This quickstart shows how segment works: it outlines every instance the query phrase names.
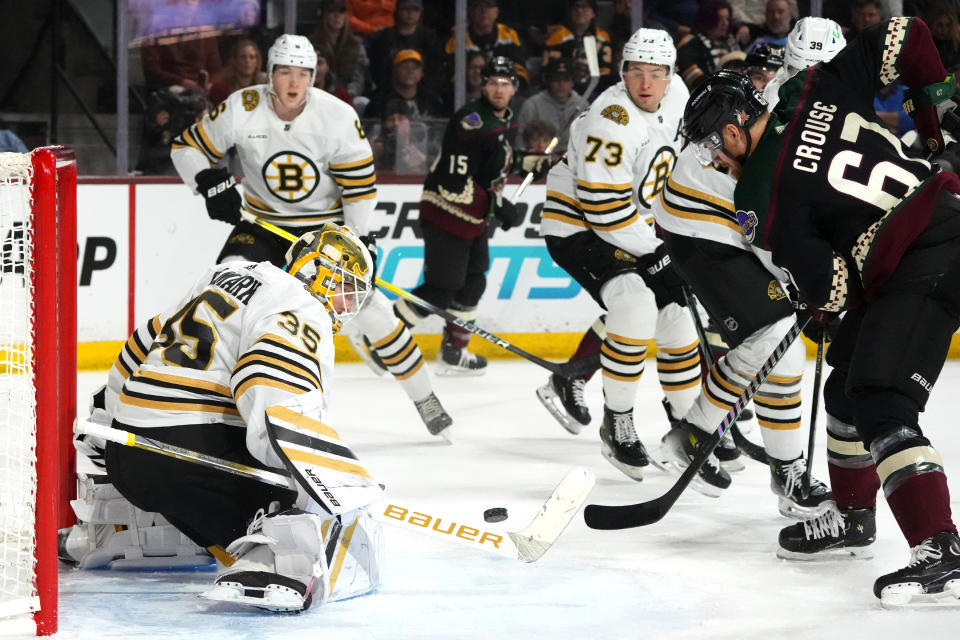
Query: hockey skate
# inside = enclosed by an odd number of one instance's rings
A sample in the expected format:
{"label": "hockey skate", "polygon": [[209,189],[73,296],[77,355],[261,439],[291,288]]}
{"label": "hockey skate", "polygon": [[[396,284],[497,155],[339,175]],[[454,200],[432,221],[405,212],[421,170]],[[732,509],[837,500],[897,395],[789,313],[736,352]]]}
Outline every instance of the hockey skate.
{"label": "hockey skate", "polygon": [[850,558],[870,559],[873,555],[870,546],[875,540],[876,535],[875,512],[873,508],[839,510],[831,504],[830,508],[821,515],[811,519],[788,526],[780,531],[777,556],[783,559],[803,561]]}
{"label": "hockey skate", "polygon": [[414,403],[420,415],[430,434],[435,436],[439,436],[452,445],[451,432],[452,419],[443,408],[435,394],[431,392],[427,397]]}
{"label": "hockey skate", "polygon": [[537,389],[536,394],[541,403],[568,432],[575,435],[579,434],[584,427],[590,425],[591,417],[589,411],[584,401],[584,388],[587,381],[582,378],[567,378],[552,374],[547,383]]}
{"label": "hockey skate", "polygon": [[[714,452],[722,468],[729,472],[735,472],[743,470],[745,467],[741,458],[741,452],[734,442],[729,430],[724,435],[720,443]],[[674,413],[672,406],[665,397],[661,402],[668,419],[669,424],[673,427],[680,422],[681,418]]]}
{"label": "hockey skate", "polygon": [[784,461],[771,458],[770,468],[771,472],[771,490],[778,498],[778,508],[781,515],[798,520],[804,520],[816,517],[828,510],[834,508],[833,495],[828,486],[811,476],[808,496],[803,498],[803,480],[806,470],[806,460],[801,456],[791,461]]}
{"label": "hockey skate", "polygon": [[636,433],[633,421],[633,410],[622,412],[614,412],[605,406],[603,422],[600,428],[601,446],[601,451],[604,457],[608,459],[612,465],[634,480],[641,481],[643,477],[642,472],[642,467],[647,466],[650,460],[646,450]]}
{"label": "hockey skate", "polygon": [[268,515],[260,508],[249,526],[246,535],[232,542],[225,550],[236,559],[218,573],[213,588],[200,594],[203,599],[249,605],[276,612],[300,612],[309,608],[312,602],[323,600],[325,593],[324,572],[325,566],[320,517],[294,509]]}
{"label": "hockey skate", "polygon": [[448,343],[444,342],[437,357],[438,366],[436,370],[437,375],[446,376],[478,376],[485,373],[487,362],[485,358],[469,351],[464,347],[459,349]]}
{"label": "hockey skate", "polygon": [[[659,458],[654,458],[654,464],[661,470],[680,476],[697,454],[699,448],[708,435],[684,420],[679,420],[663,438]],[[719,497],[724,489],[730,486],[731,482],[730,476],[721,466],[715,454],[713,452],[700,468],[695,478],[691,482],[690,486],[697,491],[709,497]]]}
{"label": "hockey skate", "polygon": [[880,599],[882,608],[946,606],[960,606],[960,538],[956,532],[944,531],[924,540],[920,545],[911,549],[911,559],[907,567],[878,578],[874,585],[874,594]]}

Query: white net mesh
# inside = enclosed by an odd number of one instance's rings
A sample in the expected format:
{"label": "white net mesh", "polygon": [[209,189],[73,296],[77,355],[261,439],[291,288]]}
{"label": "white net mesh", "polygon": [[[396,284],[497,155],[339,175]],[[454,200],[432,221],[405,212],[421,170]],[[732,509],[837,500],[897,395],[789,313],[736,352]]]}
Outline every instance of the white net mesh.
{"label": "white net mesh", "polygon": [[36,610],[38,606],[34,578],[34,508],[36,497],[35,447],[36,433],[34,376],[31,365],[33,353],[33,263],[31,233],[31,188],[32,168],[30,154],[0,153],[0,544],[0,618]]}

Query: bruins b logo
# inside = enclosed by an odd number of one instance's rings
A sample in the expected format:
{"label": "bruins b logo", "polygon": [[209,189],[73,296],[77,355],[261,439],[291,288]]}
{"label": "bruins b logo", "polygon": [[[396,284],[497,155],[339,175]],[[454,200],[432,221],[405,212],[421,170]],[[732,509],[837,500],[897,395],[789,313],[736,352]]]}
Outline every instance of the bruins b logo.
{"label": "bruins b logo", "polygon": [[671,146],[663,146],[654,153],[651,162],[639,188],[639,199],[644,208],[651,208],[650,202],[657,197],[665,187],[676,161],[676,154]]}
{"label": "bruins b logo", "polygon": [[309,158],[295,151],[283,151],[269,158],[263,166],[262,175],[265,183],[270,192],[279,199],[287,203],[293,203],[301,201],[310,196],[315,189],[319,181],[319,172],[316,166]]}

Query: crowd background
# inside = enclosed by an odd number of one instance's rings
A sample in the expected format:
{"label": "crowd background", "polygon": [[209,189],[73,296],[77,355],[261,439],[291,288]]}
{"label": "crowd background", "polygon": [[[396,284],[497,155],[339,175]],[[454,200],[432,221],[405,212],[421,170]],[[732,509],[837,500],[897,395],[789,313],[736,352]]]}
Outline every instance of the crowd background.
{"label": "crowd background", "polygon": [[[318,51],[316,86],[353,105],[371,139],[379,174],[424,176],[437,153],[446,121],[454,111],[454,78],[465,76],[467,100],[478,98],[484,61],[497,54],[513,60],[521,85],[512,105],[521,130],[517,145],[527,151],[541,151],[556,133],[561,136],[558,152],[564,151],[566,125],[582,103],[588,79],[583,37],[596,36],[602,78],[590,99],[619,80],[619,52],[631,33],[633,0],[538,0],[534,2],[467,0],[467,55],[464,69],[454,68],[454,3],[449,0],[298,0],[296,32],[308,36]],[[276,0],[128,0],[131,16],[131,85],[143,107],[131,116],[131,131],[136,127],[132,165],[137,174],[173,175],[169,154],[170,139],[234,91],[266,81],[265,54],[272,40],[283,31],[282,22],[271,18]],[[643,26],[666,29],[678,46],[677,73],[691,88],[716,69],[738,64],[760,47],[781,48],[796,19],[810,14],[810,0],[644,0]],[[822,3],[822,15],[838,21],[849,41],[863,28],[890,15],[919,15],[927,20],[948,70],[960,68],[960,0],[832,0]],[[32,147],[44,143],[27,114],[38,111],[23,72],[10,83],[0,73],[0,142],[6,150],[17,149],[17,133]],[[902,89],[894,85],[877,101],[877,109],[888,128],[901,135],[913,125],[901,110]],[[98,89],[93,103],[110,105],[109,82]],[[74,51],[60,47],[67,76]],[[228,23],[232,29],[205,29],[200,25]],[[71,145],[68,134],[55,141]]]}

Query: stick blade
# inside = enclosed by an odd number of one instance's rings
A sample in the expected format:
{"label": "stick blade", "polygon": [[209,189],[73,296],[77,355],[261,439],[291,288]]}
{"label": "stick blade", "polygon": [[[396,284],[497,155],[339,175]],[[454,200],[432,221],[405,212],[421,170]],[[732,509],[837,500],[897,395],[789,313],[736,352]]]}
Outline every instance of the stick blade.
{"label": "stick blade", "polygon": [[518,551],[518,559],[528,563],[538,560],[556,541],[572,520],[586,500],[595,483],[594,473],[585,468],[576,466],[567,473],[527,527],[517,532],[507,532]]}
{"label": "stick blade", "polygon": [[668,509],[659,498],[651,501],[629,505],[619,505],[615,506],[594,504],[587,505],[584,510],[584,520],[589,528],[599,530],[616,530],[644,526],[655,523],[664,517]]}

